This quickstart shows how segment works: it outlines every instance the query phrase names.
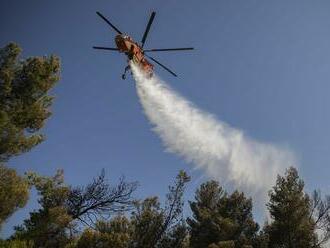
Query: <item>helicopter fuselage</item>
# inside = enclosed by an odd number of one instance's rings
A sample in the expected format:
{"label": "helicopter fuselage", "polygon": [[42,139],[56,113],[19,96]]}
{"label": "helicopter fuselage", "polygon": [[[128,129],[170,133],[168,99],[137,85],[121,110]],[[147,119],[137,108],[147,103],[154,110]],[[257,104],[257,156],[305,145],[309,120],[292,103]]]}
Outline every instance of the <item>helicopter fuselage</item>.
{"label": "helicopter fuselage", "polygon": [[128,61],[132,61],[133,63],[137,65],[144,71],[149,78],[153,75],[153,66],[145,57],[142,49],[139,45],[139,44],[134,41],[133,40],[130,36],[122,34],[120,34],[115,37],[115,42],[117,47],[119,51],[126,54],[128,58]]}

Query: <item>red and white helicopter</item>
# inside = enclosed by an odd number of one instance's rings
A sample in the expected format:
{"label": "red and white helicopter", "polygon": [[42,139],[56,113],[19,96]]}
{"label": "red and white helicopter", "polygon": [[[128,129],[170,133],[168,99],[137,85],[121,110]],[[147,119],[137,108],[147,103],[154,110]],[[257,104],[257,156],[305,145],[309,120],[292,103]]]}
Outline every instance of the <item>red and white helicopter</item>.
{"label": "red and white helicopter", "polygon": [[[152,12],[145,31],[140,44],[136,42],[129,36],[123,33],[116,27],[105,17],[99,12],[96,12],[98,16],[100,16],[113,30],[117,32],[117,34],[115,37],[115,41],[117,48],[105,47],[95,46],[92,48],[97,49],[114,51],[118,51],[127,55],[128,62],[132,61],[133,63],[137,65],[150,77],[153,75],[153,70],[154,66],[146,58],[148,58],[176,77],[178,76],[172,71],[168,68],[152,57],[145,53],[151,52],[166,51],[172,51],[193,50],[193,47],[180,48],[158,49],[144,49],[144,45],[156,13]],[[126,73],[130,68],[129,64],[125,69],[124,74],[122,74],[122,79],[126,79]]]}

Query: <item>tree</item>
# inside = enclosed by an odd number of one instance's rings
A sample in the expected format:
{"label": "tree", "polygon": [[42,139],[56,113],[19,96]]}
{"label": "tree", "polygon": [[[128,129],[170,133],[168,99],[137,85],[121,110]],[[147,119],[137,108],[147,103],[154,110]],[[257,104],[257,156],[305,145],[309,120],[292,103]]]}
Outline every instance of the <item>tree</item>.
{"label": "tree", "polygon": [[167,233],[163,238],[159,246],[161,248],[188,248],[189,246],[189,235],[187,227],[185,222],[183,221],[182,221],[176,225],[170,230]]}
{"label": "tree", "polygon": [[265,231],[269,236],[269,247],[273,248],[277,247],[294,248],[302,247],[306,248],[311,247],[316,247],[316,236],[314,232],[315,223],[311,217],[310,219],[311,207],[310,200],[307,194],[303,192],[304,186],[304,182],[300,179],[297,170],[292,167],[286,171],[285,176],[278,176],[277,179],[276,184],[269,193],[270,199],[268,204],[267,204],[272,222],[265,227]]}
{"label": "tree", "polygon": [[21,50],[18,45],[11,43],[0,50],[0,162],[5,162],[11,157],[20,154],[29,150],[44,140],[44,136],[37,132],[43,127],[46,120],[51,114],[49,110],[53,97],[49,96],[48,93],[59,79],[60,67],[59,59],[55,56],[45,57],[32,57],[25,60],[18,60]]}
{"label": "tree", "polygon": [[0,49],[0,225],[19,208],[25,207],[28,197],[29,189],[27,184],[23,178],[18,175],[13,169],[6,167],[3,163],[13,156],[18,155],[29,150],[41,142],[45,138],[37,132],[43,127],[45,121],[50,115],[49,108],[52,102],[52,97],[48,95],[48,91],[52,88],[59,78],[60,67],[58,58],[54,56],[46,57],[34,57],[23,60],[18,60],[21,50],[18,45],[11,43]]}
{"label": "tree", "polygon": [[[181,243],[184,242],[185,236],[185,226],[183,223],[182,213],[184,204],[183,200],[183,196],[186,184],[190,181],[190,177],[184,171],[180,171],[176,178],[175,184],[173,186],[169,186],[169,192],[166,196],[166,203],[165,208],[163,211],[165,215],[164,223],[161,226],[161,228],[157,234],[156,240],[161,240],[165,237],[172,241],[169,243],[175,243],[181,247]],[[174,247],[169,244],[168,248],[169,247]]]}
{"label": "tree", "polygon": [[39,210],[30,212],[30,218],[25,220],[22,226],[15,227],[16,231],[13,237],[15,239],[33,241],[35,247],[55,248],[63,247],[71,241],[66,232],[73,227],[71,224],[72,220],[71,216],[68,214],[65,205],[69,192],[69,188],[64,184],[63,171],[59,171],[52,177],[42,177],[34,173],[29,173],[27,176],[30,184],[34,186],[41,198],[38,201],[41,206]]}
{"label": "tree", "polygon": [[[41,209],[30,213],[30,218],[25,220],[22,226],[16,227],[16,232],[13,237],[15,239],[33,241],[35,247],[49,247],[53,248],[66,246],[72,241],[77,230],[77,220],[84,224],[89,224],[83,219],[88,219],[91,214],[97,219],[101,219],[103,211],[109,211],[109,214],[116,212],[117,208],[122,209],[126,209],[127,205],[132,204],[131,195],[136,187],[135,183],[127,183],[122,179],[117,186],[110,187],[105,181],[104,176],[104,172],[90,184],[86,187],[74,188],[64,184],[63,171],[59,170],[54,177],[44,177],[40,176],[35,173],[27,173],[28,182],[35,187],[40,197],[39,202]],[[74,194],[75,198],[69,198]]]}
{"label": "tree", "polygon": [[74,219],[76,219],[91,227],[99,220],[102,218],[109,218],[112,214],[126,211],[131,208],[133,204],[132,199],[132,193],[137,189],[137,182],[130,183],[126,182],[124,178],[122,177],[116,186],[110,186],[105,179],[105,171],[102,170],[101,174],[89,184],[85,187],[71,187],[69,193],[67,200],[67,207],[69,215]]}
{"label": "tree", "polygon": [[182,214],[183,200],[182,198],[185,186],[190,179],[185,172],[180,171],[173,186],[169,186],[169,193],[167,194],[165,207],[162,208],[157,197],[150,197],[140,201],[136,201],[133,209],[129,218],[120,215],[107,222],[99,222],[96,226],[96,230],[88,229],[81,236],[77,243],[77,248],[93,247],[148,248],[187,248],[187,233],[186,228],[183,222]]}
{"label": "tree", "polygon": [[[173,244],[174,239],[177,247],[183,247],[185,239],[182,234],[182,221],[183,195],[186,183],[190,182],[190,178],[184,171],[180,171],[173,186],[169,186],[169,192],[166,196],[166,203],[164,208],[161,208],[157,197],[148,198],[141,202],[136,202],[135,209],[132,213],[131,221],[134,229],[134,234],[133,239],[137,247],[153,248],[156,247],[174,247],[172,246],[165,246]],[[181,238],[173,237],[174,234],[181,234]]]}
{"label": "tree", "polygon": [[0,247],[3,248],[33,248],[33,242],[21,240],[6,240],[4,241],[0,240]]}
{"label": "tree", "polygon": [[187,222],[190,227],[190,239],[191,247],[205,247],[220,240],[219,235],[219,229],[217,228],[217,224],[213,221],[213,217],[216,218],[215,214],[216,214],[218,210],[218,206],[220,202],[225,196],[225,192],[219,185],[216,181],[210,181],[202,184],[197,190],[195,194],[195,202],[190,202],[190,207],[193,213],[193,217],[187,219]]}
{"label": "tree", "polygon": [[311,211],[310,215],[311,221],[315,223],[315,230],[314,230],[318,236],[318,239],[317,246],[320,246],[325,244],[329,241],[330,237],[330,196],[328,195],[323,198],[322,200],[322,196],[320,191],[319,190],[315,190],[312,194],[311,199]]}
{"label": "tree", "polygon": [[190,202],[190,206],[193,213],[192,218],[188,218],[187,221],[190,228],[190,247],[247,247],[255,242],[257,232],[259,227],[252,217],[252,200],[245,197],[244,193],[240,193],[236,191],[228,195],[216,181],[209,181],[202,184],[196,192],[194,202]]}
{"label": "tree", "polygon": [[11,216],[18,208],[24,207],[28,199],[29,193],[29,186],[26,180],[19,176],[14,169],[11,169],[5,166],[0,164],[0,228],[7,218]]}
{"label": "tree", "polygon": [[114,247],[119,248],[126,248],[130,246],[131,240],[131,233],[132,233],[130,221],[124,216],[119,215],[119,216],[113,218],[108,222],[98,222],[96,226],[96,230],[88,229],[85,230],[78,241],[76,248],[95,248],[93,247],[102,248]]}
{"label": "tree", "polygon": [[158,241],[156,238],[158,232],[159,234],[161,227],[165,220],[164,212],[162,210],[159,202],[157,197],[151,197],[141,201],[136,202],[134,212],[133,210],[131,220],[131,224],[134,228],[134,231],[132,235],[132,240],[136,245],[132,247],[142,247],[149,248],[154,247]]}
{"label": "tree", "polygon": [[235,242],[231,240],[229,241],[221,241],[217,243],[218,244],[213,243],[207,247],[210,248],[235,248]]}

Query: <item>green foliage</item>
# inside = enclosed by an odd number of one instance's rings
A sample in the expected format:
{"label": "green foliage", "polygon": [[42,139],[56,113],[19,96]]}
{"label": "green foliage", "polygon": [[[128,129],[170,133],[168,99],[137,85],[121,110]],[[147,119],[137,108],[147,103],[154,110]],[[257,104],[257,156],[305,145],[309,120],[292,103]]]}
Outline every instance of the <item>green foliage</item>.
{"label": "green foliage", "polygon": [[161,208],[157,197],[152,197],[144,200],[140,202],[136,202],[135,209],[132,213],[131,221],[134,228],[134,232],[132,238],[138,247],[144,247],[148,248],[150,247],[154,247],[158,240],[156,238],[165,220],[164,213]]}
{"label": "green foliage", "polygon": [[18,60],[21,50],[18,45],[11,43],[0,50],[0,162],[6,161],[11,157],[27,151],[43,141],[44,136],[37,132],[43,127],[46,119],[51,115],[49,109],[53,98],[47,93],[59,79],[60,66],[58,58],[54,56],[46,57],[32,57],[25,60]]}
{"label": "green foliage", "polygon": [[13,240],[1,241],[0,239],[0,247],[3,248],[32,248],[34,247],[33,242],[29,241],[21,240]]}
{"label": "green foliage", "polygon": [[235,242],[233,241],[221,241],[217,243],[218,244],[213,243],[207,247],[210,248],[235,248]]}
{"label": "green foliage", "polygon": [[29,194],[29,186],[26,180],[19,176],[14,169],[11,169],[5,166],[0,164],[0,229],[3,222],[9,217],[19,208],[24,207],[27,202]]}
{"label": "green foliage", "polygon": [[125,181],[123,177],[120,178],[119,183],[112,187],[105,179],[105,171],[102,170],[101,174],[86,186],[80,187],[70,187],[70,191],[66,205],[67,205],[68,212],[72,217],[90,226],[95,224],[99,219],[108,218],[115,213],[123,212],[131,208],[133,203],[132,198],[132,193],[136,190],[137,184],[136,182],[129,183]]}
{"label": "green foliage", "polygon": [[316,236],[314,232],[315,224],[310,215],[311,211],[311,207],[310,200],[307,194],[304,193],[304,182],[300,179],[297,170],[291,166],[286,172],[285,176],[278,176],[276,184],[269,193],[270,199],[268,207],[272,221],[265,229],[265,231],[269,236],[269,247],[279,247],[298,248],[302,247],[306,248],[311,247],[316,247]]}
{"label": "green foliage", "polygon": [[[35,247],[75,247],[74,236],[78,220],[82,224],[88,224],[83,218],[90,218],[91,213],[97,219],[101,219],[105,210],[110,214],[116,212],[118,208],[125,210],[128,204],[132,204],[131,194],[136,188],[136,183],[128,183],[122,178],[117,186],[111,186],[105,182],[104,172],[86,187],[74,188],[64,184],[63,171],[59,170],[53,177],[44,177],[34,173],[27,173],[27,180],[30,185],[35,187],[40,197],[38,201],[41,207],[39,210],[30,212],[30,218],[25,220],[23,225],[16,227],[16,232],[12,238],[23,240],[30,240],[34,242]],[[109,229],[117,231],[124,227],[124,219],[115,219],[108,226],[101,222],[96,225],[100,233],[106,232],[105,230]],[[125,238],[119,235],[102,234],[100,240],[106,239],[115,244]],[[89,238],[91,233],[87,231],[82,237],[83,240]],[[93,238],[99,241],[99,237],[93,233]],[[122,226],[118,221],[122,220]],[[83,245],[88,242],[82,242]]]}
{"label": "green foliage", "polygon": [[162,239],[159,245],[160,248],[188,248],[189,246],[189,241],[188,230],[184,221],[181,222],[176,225],[169,231],[167,233]]}
{"label": "green foliage", "polygon": [[122,216],[118,216],[107,222],[99,222],[96,226],[96,230],[86,229],[81,236],[77,244],[76,248],[105,248],[109,247],[124,248],[129,247],[131,238],[131,233],[132,233],[130,221],[126,217]]}
{"label": "green foliage", "polygon": [[[185,230],[182,224],[182,218],[183,196],[185,185],[190,181],[190,177],[183,171],[180,171],[173,186],[169,186],[169,192],[166,196],[166,202],[165,207],[161,207],[157,197],[148,198],[143,201],[136,202],[134,210],[131,215],[131,222],[134,230],[132,238],[137,247],[143,247],[147,248],[158,247],[183,247],[186,241],[185,238]],[[174,243],[177,246],[173,246]]]}
{"label": "green foliage", "polygon": [[256,235],[259,227],[252,217],[252,203],[251,199],[247,199],[244,194],[236,191],[229,195],[222,189],[216,181],[210,181],[201,185],[199,189],[196,192],[194,202],[190,202],[190,206],[193,213],[193,218],[188,218],[187,221],[190,227],[190,247],[207,247],[211,245],[215,247],[231,247],[233,243],[238,248],[253,244],[256,239]]}
{"label": "green foliage", "polygon": [[258,234],[254,243],[253,248],[268,248],[269,246],[269,237],[267,233],[265,233],[262,229]]}
{"label": "green foliage", "polygon": [[90,229],[85,229],[81,236],[80,237],[77,243],[76,248],[95,248],[97,247],[102,248],[108,246],[109,248],[109,244],[108,244],[106,239],[101,237],[102,236],[104,236],[100,233]]}
{"label": "green foliage", "polygon": [[43,247],[48,248],[63,247],[70,242],[70,238],[68,237],[67,233],[72,227],[71,223],[72,219],[70,215],[68,215],[65,205],[69,192],[69,188],[64,185],[63,176],[63,171],[58,171],[54,177],[42,177],[34,173],[27,173],[28,182],[36,188],[40,196],[39,203],[42,207],[37,211],[30,212],[30,218],[24,221],[23,225],[15,228],[16,232],[13,238],[16,238],[24,240],[29,240],[34,242],[35,247]]}
{"label": "green foliage", "polygon": [[38,201],[42,208],[47,209],[60,206],[63,206],[67,199],[69,194],[69,187],[64,184],[64,174],[63,170],[58,170],[53,177],[47,177],[41,176],[36,173],[31,172],[26,174],[27,175],[27,179],[30,184],[36,188],[40,197]]}
{"label": "green foliage", "polygon": [[153,248],[157,247],[162,248],[184,248],[188,247],[187,230],[183,222],[182,216],[183,196],[184,189],[186,184],[190,179],[185,172],[181,171],[176,178],[174,185],[169,187],[169,191],[166,202],[165,207],[161,207],[157,197],[153,197],[147,198],[142,201],[136,201],[129,219],[123,216],[119,216],[107,222],[99,222],[96,226],[96,230],[86,229],[77,243],[77,248],[98,247],[149,248]]}
{"label": "green foliage", "polygon": [[52,97],[48,95],[48,92],[59,79],[59,74],[60,68],[59,59],[54,56],[46,57],[32,57],[25,60],[18,60],[21,50],[18,45],[11,43],[0,49],[0,227],[3,222],[19,208],[24,207],[28,199],[29,189],[28,183],[22,178],[16,174],[15,170],[7,168],[1,163],[6,161],[13,156],[18,155],[29,150],[41,142],[45,138],[38,131],[42,128],[46,120],[51,115],[49,108],[52,102]]}

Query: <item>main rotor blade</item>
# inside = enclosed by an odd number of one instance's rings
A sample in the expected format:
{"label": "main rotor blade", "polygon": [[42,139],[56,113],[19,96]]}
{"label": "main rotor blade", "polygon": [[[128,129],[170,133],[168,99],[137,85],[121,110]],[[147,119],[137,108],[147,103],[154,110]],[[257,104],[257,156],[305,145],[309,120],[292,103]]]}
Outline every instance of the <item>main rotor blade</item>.
{"label": "main rotor blade", "polygon": [[98,15],[108,24],[119,34],[122,34],[122,32],[118,29],[105,17],[99,12],[98,11],[96,12],[97,14]]}
{"label": "main rotor blade", "polygon": [[117,48],[104,47],[94,46],[92,47],[95,49],[106,50],[117,51],[120,49]]}
{"label": "main rotor blade", "polygon": [[168,68],[159,62],[155,59],[150,56],[146,55],[144,56],[146,56],[156,63],[164,69],[170,73],[174,76],[177,77],[177,75],[172,71]]}
{"label": "main rotor blade", "polygon": [[143,51],[146,52],[151,52],[166,51],[179,51],[188,50],[192,50],[195,48],[189,47],[187,48],[178,48],[162,49],[148,49]]}
{"label": "main rotor blade", "polygon": [[149,31],[152,23],[154,19],[156,13],[154,12],[152,12],[152,13],[149,20],[145,31],[143,37],[141,41],[142,45],[140,46],[143,48],[145,42]]}

